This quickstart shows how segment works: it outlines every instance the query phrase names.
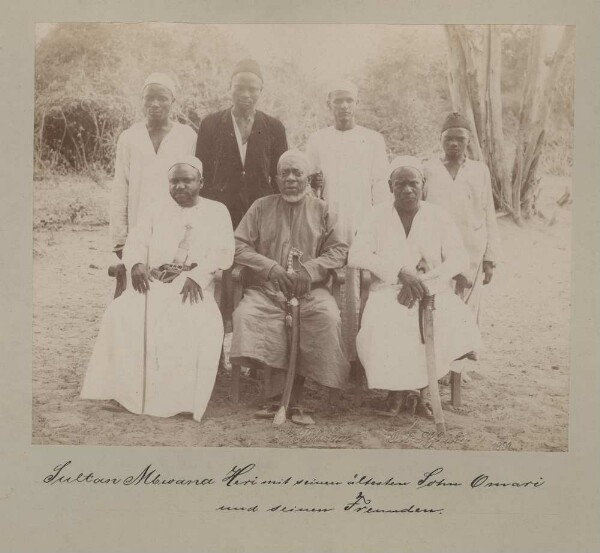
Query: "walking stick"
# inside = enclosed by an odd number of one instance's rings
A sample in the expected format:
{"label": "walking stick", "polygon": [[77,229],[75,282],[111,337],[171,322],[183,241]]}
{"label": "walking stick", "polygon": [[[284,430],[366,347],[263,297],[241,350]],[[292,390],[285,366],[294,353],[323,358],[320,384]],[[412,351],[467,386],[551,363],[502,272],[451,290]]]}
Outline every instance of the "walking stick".
{"label": "walking stick", "polygon": [[[146,396],[147,376],[147,361],[148,353],[147,349],[148,333],[148,294],[149,290],[147,290],[144,295],[144,310],[143,333],[143,363],[142,386],[142,415],[145,411]],[[148,268],[149,258],[149,252],[147,249],[146,254],[146,262],[145,267]]]}
{"label": "walking stick", "polygon": [[[274,418],[273,425],[282,425],[286,420],[291,396],[295,379],[299,340],[299,300],[295,296],[287,300],[286,307],[286,324],[290,338],[288,347],[289,349],[289,355],[288,368],[284,390],[282,396],[281,405]],[[287,273],[291,275],[294,271],[294,258],[299,259],[301,252],[295,248],[292,248],[288,256],[287,265]]]}
{"label": "walking stick", "polygon": [[435,306],[434,304],[435,296],[424,296],[421,303],[424,321],[424,336],[429,389],[430,393],[433,413],[437,433],[443,435],[446,431],[444,416],[442,409],[437,374],[434,335],[434,314]]}

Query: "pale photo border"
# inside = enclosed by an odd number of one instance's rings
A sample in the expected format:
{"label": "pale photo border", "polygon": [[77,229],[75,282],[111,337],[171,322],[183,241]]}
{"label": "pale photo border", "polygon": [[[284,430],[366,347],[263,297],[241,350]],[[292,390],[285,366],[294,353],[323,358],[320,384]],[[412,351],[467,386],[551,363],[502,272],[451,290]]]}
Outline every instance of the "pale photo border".
{"label": "pale photo border", "polygon": [[[565,551],[599,551],[598,516],[600,409],[598,330],[598,207],[600,130],[600,21],[598,0],[422,1],[293,2],[258,0],[246,3],[231,0],[175,2],[64,0],[49,2],[25,0],[4,5],[0,37],[2,72],[2,181],[1,221],[3,264],[0,279],[2,344],[0,382],[0,551],[15,553],[23,551],[206,551],[307,552],[462,551]],[[576,82],[571,341],[569,451],[565,453],[467,452],[400,450],[350,450],[53,446],[31,446],[32,268],[33,58],[35,23],[65,21],[154,21],[208,23],[352,23],[419,24],[470,23],[576,25]],[[141,488],[70,486],[48,487],[42,481],[52,468],[66,460],[90,472],[119,475],[152,464],[166,474],[222,475],[226,467],[256,463],[260,473],[273,478],[285,474],[347,479],[358,472],[412,478],[440,465],[455,478],[465,480],[484,472],[502,480],[544,478],[545,487],[520,495],[511,489],[474,494],[472,490],[423,490],[423,494],[379,492],[383,504],[419,502],[445,505],[443,516],[393,515],[218,513],[214,509],[220,502],[249,504],[247,490],[218,487],[190,490],[175,487]],[[339,505],[352,498],[350,490],[304,490],[294,494],[257,490],[254,501],[291,501],[320,504],[326,492],[327,502]]]}

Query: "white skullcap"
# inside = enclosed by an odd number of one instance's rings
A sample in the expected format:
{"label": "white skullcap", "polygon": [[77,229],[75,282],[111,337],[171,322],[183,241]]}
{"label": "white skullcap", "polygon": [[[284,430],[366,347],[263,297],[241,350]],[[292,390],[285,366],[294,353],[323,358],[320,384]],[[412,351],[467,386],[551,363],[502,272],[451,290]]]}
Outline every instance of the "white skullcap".
{"label": "white skullcap", "polygon": [[198,170],[202,177],[203,167],[202,163],[197,157],[190,155],[184,155],[182,156],[173,158],[170,163],[168,171],[170,171],[175,165],[184,164],[190,165]]}
{"label": "white skullcap", "polygon": [[310,160],[307,155],[303,152],[297,149],[290,149],[283,153],[280,157],[278,161],[278,166],[284,159],[291,158],[301,160],[306,167],[308,173],[310,173],[312,164],[311,164]]}
{"label": "white skullcap", "polygon": [[420,173],[423,178],[424,172],[421,160],[419,158],[412,156],[398,156],[390,163],[390,167],[389,171],[390,177],[395,170],[402,167],[407,167],[415,169]]}
{"label": "white skullcap", "polygon": [[327,95],[329,96],[332,92],[337,91],[345,91],[349,92],[356,98],[358,95],[358,87],[352,82],[346,79],[336,79],[338,80],[331,81],[327,89]]}
{"label": "white skullcap", "polygon": [[176,86],[174,81],[171,77],[166,74],[162,73],[151,73],[146,79],[142,88],[142,92],[149,84],[156,84],[161,85],[165,87],[170,90],[175,99]]}

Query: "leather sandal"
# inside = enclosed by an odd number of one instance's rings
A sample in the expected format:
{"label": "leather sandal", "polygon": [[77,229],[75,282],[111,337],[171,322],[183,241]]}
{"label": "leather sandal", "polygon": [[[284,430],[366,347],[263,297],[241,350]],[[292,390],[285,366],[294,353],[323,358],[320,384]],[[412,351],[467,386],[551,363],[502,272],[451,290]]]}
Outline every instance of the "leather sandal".
{"label": "leather sandal", "polygon": [[254,418],[261,419],[272,419],[275,415],[279,408],[279,404],[269,404],[264,406],[259,410],[254,413]]}
{"label": "leather sandal", "polygon": [[304,411],[304,409],[300,407],[290,407],[291,417],[292,422],[299,425],[306,426],[314,425],[315,423],[314,419]]}

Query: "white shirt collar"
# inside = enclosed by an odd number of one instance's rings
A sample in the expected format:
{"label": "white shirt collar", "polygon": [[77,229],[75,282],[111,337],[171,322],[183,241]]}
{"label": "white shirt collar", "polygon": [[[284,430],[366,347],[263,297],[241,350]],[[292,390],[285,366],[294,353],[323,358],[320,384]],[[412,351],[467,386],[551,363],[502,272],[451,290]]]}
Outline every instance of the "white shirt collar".
{"label": "white shirt collar", "polygon": [[245,161],[247,146],[247,142],[244,144],[242,141],[241,133],[239,129],[232,110],[231,112],[231,116],[233,124],[236,140],[238,147],[243,167],[245,165]]}

